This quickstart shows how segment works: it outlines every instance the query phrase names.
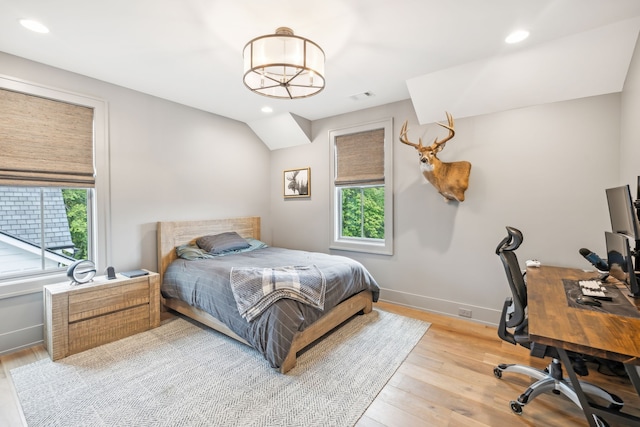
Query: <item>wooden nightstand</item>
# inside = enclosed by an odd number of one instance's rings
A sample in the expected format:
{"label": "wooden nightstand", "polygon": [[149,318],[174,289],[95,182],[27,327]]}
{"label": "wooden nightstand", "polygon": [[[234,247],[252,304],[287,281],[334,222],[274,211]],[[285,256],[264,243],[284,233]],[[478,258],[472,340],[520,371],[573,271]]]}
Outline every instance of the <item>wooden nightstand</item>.
{"label": "wooden nightstand", "polygon": [[159,326],[160,322],[160,303],[159,274],[151,272],[145,276],[130,278],[118,274],[116,279],[109,280],[104,276],[97,276],[92,282],[80,285],[70,285],[70,281],[44,286],[44,342],[52,361]]}

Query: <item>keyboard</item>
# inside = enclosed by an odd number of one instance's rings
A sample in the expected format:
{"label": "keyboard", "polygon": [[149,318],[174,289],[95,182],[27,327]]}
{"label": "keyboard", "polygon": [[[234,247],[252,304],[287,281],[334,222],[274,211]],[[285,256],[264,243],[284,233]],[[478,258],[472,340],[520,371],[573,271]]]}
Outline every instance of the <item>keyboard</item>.
{"label": "keyboard", "polygon": [[579,282],[580,289],[583,295],[588,296],[599,299],[611,301],[613,297],[607,296],[605,292],[607,291],[605,287],[601,285],[601,282],[596,280],[583,280]]}

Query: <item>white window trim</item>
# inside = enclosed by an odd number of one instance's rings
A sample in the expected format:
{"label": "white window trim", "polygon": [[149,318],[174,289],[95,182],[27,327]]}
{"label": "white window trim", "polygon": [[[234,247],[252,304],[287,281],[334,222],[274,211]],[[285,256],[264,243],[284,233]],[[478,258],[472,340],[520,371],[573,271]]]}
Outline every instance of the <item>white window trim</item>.
{"label": "white window trim", "polygon": [[[332,236],[331,238],[330,249],[343,250],[388,255],[393,255],[393,159],[392,155],[393,151],[392,141],[393,137],[393,119],[390,118],[329,131],[330,155],[331,170],[330,179],[331,197],[330,195],[331,229]],[[345,135],[373,130],[384,128],[385,196],[384,206],[385,212],[385,238],[383,242],[371,240],[348,238],[340,238],[340,220],[339,203],[337,199],[337,189],[335,185],[336,167],[336,138]],[[367,155],[365,150],[362,155]]]}
{"label": "white window trim", "polygon": [[[110,210],[110,179],[108,121],[108,104],[105,100],[25,81],[0,74],[0,88],[17,91],[33,95],[93,108],[94,112],[94,140],[95,166],[97,174],[94,192],[96,199],[96,204],[90,219],[94,223],[92,241],[93,245],[91,249],[98,271],[105,270],[111,259],[110,227],[111,223]],[[46,274],[28,278],[5,281],[0,281],[0,299],[33,292],[40,292],[43,285],[67,279],[63,273]]]}

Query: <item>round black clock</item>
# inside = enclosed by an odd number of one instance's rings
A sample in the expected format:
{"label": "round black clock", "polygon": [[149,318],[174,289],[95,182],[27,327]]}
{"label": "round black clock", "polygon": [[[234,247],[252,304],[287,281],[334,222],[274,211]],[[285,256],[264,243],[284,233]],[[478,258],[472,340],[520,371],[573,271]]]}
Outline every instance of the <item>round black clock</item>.
{"label": "round black clock", "polygon": [[67,276],[72,280],[72,284],[81,284],[86,283],[92,280],[96,273],[96,269],[95,265],[92,261],[88,260],[79,260],[70,265],[67,270]]}

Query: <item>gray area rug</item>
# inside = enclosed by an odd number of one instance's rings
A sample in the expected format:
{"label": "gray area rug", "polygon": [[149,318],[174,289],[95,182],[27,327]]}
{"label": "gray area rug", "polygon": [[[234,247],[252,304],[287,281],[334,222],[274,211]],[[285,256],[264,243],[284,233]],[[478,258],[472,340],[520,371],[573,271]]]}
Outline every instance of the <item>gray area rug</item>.
{"label": "gray area rug", "polygon": [[355,317],[301,355],[295,368],[284,375],[272,369],[257,351],[212,330],[178,317],[155,329],[80,353],[55,362],[45,359],[10,371],[28,426],[306,426],[353,426],[429,327],[429,323],[374,309],[370,314]]}

